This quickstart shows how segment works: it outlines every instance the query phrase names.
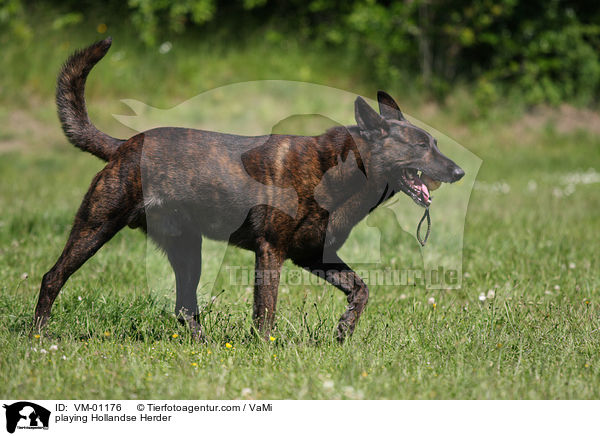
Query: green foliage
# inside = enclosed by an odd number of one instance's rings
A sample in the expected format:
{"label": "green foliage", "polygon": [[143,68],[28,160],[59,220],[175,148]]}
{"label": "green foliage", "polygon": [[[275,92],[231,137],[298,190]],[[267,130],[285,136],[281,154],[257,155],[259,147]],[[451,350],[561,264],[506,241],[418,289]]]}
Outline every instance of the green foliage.
{"label": "green foliage", "polygon": [[157,0],[128,0],[128,4],[132,10],[132,19],[134,24],[140,33],[140,38],[147,44],[152,45],[156,43],[156,38],[158,31],[159,25],[164,25],[171,30],[177,33],[181,33],[187,27],[191,25],[200,25],[208,21],[213,18],[215,10],[215,4],[214,0],[185,0],[181,1]]}
{"label": "green foliage", "polygon": [[30,27],[27,24],[25,20],[25,14],[22,2],[21,0],[0,0],[0,31],[4,31],[8,32],[13,36],[21,40],[27,41],[31,38],[32,34]]}
{"label": "green foliage", "polygon": [[557,103],[564,100],[577,100],[583,103],[590,103],[598,99],[600,78],[600,59],[598,55],[600,28],[597,19],[600,15],[600,5],[575,6],[563,1],[554,0],[549,2],[508,0],[492,1],[418,1],[387,4],[370,1],[358,2],[348,17],[349,38],[355,38],[363,56],[372,60],[377,75],[383,80],[396,80],[401,72],[418,74],[422,85],[442,95],[457,81],[475,81],[476,98],[483,104],[490,104],[509,86],[522,95],[525,101],[532,104],[543,102]]}
{"label": "green foliage", "polygon": [[[578,16],[574,8],[556,0],[539,5],[537,19],[518,20],[513,19],[502,27],[511,29],[511,33],[500,32],[492,45],[493,53],[489,58],[490,68],[481,75],[489,81],[514,84],[518,92],[522,92],[527,102],[534,103],[548,102],[556,104],[564,100],[578,100],[583,103],[590,103],[598,98],[600,75],[600,59],[598,55],[600,27],[592,17],[597,17],[600,9],[585,11],[581,10]],[[525,14],[526,8],[520,6],[519,12]],[[589,23],[583,21],[584,17]]]}
{"label": "green foliage", "polygon": [[[383,84],[410,82],[412,88],[428,91],[431,96],[443,98],[458,84],[472,84],[476,99],[482,105],[492,104],[501,96],[513,93],[528,104],[547,102],[555,104],[565,100],[585,104],[597,103],[600,92],[600,3],[559,0],[425,0],[402,1],[358,0],[351,2],[332,0],[291,1],[284,4],[275,0],[242,0],[228,1],[206,0],[128,0],[126,4],[115,0],[94,7],[104,16],[112,16],[116,22],[124,23],[130,20],[136,35],[146,45],[152,47],[174,34],[202,32],[223,35],[236,42],[258,34],[274,44],[292,40],[321,44],[342,52],[357,64],[366,67],[375,80]],[[15,37],[30,41],[34,23],[28,23],[26,11],[35,6],[31,0],[0,0],[0,27]],[[93,0],[81,3],[70,0],[56,0],[44,3],[56,15],[53,26],[58,29],[80,22],[94,4]]]}

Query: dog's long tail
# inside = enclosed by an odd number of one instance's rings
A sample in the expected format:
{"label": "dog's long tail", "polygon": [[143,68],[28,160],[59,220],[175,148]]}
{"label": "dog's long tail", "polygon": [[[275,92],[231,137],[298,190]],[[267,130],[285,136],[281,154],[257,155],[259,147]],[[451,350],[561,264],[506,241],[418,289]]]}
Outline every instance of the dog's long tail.
{"label": "dog's long tail", "polygon": [[107,38],[72,54],[62,67],[57,81],[56,100],[59,116],[63,130],[70,142],[82,150],[89,152],[106,161],[110,160],[124,140],[114,138],[98,130],[91,122],[88,116],[85,101],[84,94],[86,79],[90,71],[97,62],[104,57],[112,43],[112,38]]}

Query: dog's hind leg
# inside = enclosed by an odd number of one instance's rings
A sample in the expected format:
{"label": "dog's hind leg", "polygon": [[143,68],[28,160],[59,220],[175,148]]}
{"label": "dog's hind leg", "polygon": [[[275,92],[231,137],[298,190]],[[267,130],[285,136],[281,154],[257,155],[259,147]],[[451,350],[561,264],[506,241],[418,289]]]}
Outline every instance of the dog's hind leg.
{"label": "dog's hind leg", "polygon": [[131,176],[128,171],[121,171],[118,165],[109,163],[94,179],[77,213],[67,242],[61,255],[56,263],[43,277],[39,297],[34,316],[34,326],[39,329],[45,325],[50,315],[52,306],[61,289],[70,276],[78,269],[121,229],[126,225],[136,202],[136,195],[135,190],[126,190],[127,182]]}
{"label": "dog's hind leg", "polygon": [[368,287],[356,273],[338,257],[332,262],[325,263],[321,261],[301,262],[295,262],[300,266],[306,269],[316,275],[324,279],[347,295],[348,306],[346,312],[341,316],[338,326],[338,341],[343,342],[345,338],[353,333],[357,322],[365,307],[368,301],[369,293]]}

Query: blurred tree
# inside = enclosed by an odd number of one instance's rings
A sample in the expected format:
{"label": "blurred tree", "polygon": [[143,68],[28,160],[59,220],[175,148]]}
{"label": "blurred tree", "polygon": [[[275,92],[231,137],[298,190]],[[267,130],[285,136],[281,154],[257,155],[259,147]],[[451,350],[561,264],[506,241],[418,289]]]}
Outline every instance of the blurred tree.
{"label": "blurred tree", "polygon": [[[141,40],[148,45],[154,45],[168,34],[194,31],[205,25],[236,38],[244,32],[263,32],[268,42],[277,43],[289,38],[308,40],[342,50],[359,64],[369,66],[375,79],[384,82],[407,81],[442,98],[457,82],[474,83],[475,96],[483,104],[490,104],[501,95],[512,90],[521,95],[528,103],[551,102],[570,100],[586,103],[597,102],[600,94],[600,3],[596,0],[408,0],[401,1],[381,0],[291,0],[287,2],[272,0],[129,0],[125,3],[115,0],[107,0],[102,3],[91,0],[47,0],[42,3],[57,10],[54,25],[58,28],[80,20],[90,6],[99,7],[123,21],[131,20]],[[24,40],[31,39],[32,31],[25,11],[34,4],[32,0],[0,0],[0,29]]]}

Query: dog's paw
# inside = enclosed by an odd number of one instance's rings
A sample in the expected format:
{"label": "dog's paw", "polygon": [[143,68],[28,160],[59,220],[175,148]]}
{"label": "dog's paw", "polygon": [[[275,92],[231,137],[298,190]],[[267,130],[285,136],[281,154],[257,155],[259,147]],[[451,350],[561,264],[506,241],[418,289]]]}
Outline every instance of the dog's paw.
{"label": "dog's paw", "polygon": [[339,343],[343,343],[348,336],[351,336],[355,328],[357,317],[355,311],[349,310],[342,315],[339,322],[337,332],[337,339]]}

